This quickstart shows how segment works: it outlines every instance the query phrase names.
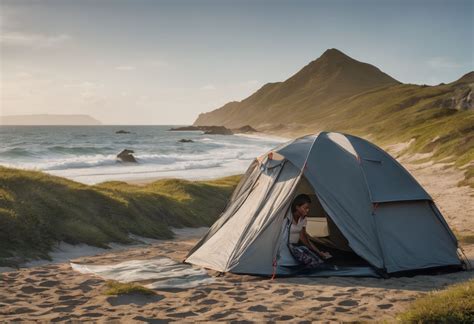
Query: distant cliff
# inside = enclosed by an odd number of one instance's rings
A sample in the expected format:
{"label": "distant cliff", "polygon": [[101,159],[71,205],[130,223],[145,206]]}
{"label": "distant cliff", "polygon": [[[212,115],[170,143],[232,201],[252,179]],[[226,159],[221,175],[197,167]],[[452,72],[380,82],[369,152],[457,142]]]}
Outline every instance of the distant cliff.
{"label": "distant cliff", "polygon": [[36,115],[18,115],[0,116],[0,125],[101,125],[101,122],[88,115],[59,115],[41,114]]}

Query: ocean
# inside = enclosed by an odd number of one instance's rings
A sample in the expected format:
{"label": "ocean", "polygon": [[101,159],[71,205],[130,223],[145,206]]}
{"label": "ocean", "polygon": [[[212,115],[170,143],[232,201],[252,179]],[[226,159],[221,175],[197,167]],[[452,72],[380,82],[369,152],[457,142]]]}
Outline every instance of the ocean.
{"label": "ocean", "polygon": [[[242,173],[246,170],[250,162],[257,156],[264,153],[285,140],[281,138],[244,135],[205,135],[201,132],[193,131],[168,131],[173,126],[0,126],[0,165],[17,168],[39,170],[86,184],[92,184],[115,180],[124,181],[174,177],[188,179],[207,179]],[[124,149],[132,149],[138,164],[126,164],[118,162],[116,156]],[[115,134],[119,130],[126,130],[131,134]],[[182,138],[194,141],[189,143],[179,143]]]}

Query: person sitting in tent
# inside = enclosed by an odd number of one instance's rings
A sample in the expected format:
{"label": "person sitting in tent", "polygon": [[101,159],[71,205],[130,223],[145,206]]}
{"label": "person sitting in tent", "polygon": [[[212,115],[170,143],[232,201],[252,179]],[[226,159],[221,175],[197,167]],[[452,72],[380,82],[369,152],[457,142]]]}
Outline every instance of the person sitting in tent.
{"label": "person sitting in tent", "polygon": [[332,257],[329,253],[320,251],[309,239],[306,230],[307,219],[306,218],[310,209],[311,200],[309,196],[305,194],[299,194],[294,200],[291,206],[292,218],[292,222],[290,227],[288,244],[290,251],[295,259],[302,264],[309,268],[316,268],[321,266],[324,262],[324,260]]}

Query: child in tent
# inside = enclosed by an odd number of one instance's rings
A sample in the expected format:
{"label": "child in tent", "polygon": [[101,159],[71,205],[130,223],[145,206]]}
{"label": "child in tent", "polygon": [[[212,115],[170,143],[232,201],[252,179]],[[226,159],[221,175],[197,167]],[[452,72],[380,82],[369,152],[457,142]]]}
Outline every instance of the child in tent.
{"label": "child in tent", "polygon": [[292,221],[289,233],[289,248],[294,258],[299,262],[309,268],[317,268],[324,264],[324,260],[333,257],[327,252],[320,251],[309,239],[306,230],[306,226],[307,222],[306,218],[309,212],[311,200],[309,196],[305,194],[299,194],[294,200],[291,206],[292,216]]}

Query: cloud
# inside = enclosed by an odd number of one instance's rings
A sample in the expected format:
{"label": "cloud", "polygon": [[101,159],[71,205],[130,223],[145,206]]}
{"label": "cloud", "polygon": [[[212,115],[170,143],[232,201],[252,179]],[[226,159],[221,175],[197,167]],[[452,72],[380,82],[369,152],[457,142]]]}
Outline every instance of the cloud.
{"label": "cloud", "polygon": [[450,69],[459,68],[463,66],[463,65],[457,62],[452,61],[444,57],[433,57],[427,61],[427,63],[431,68],[436,69]]}
{"label": "cloud", "polygon": [[56,47],[70,40],[71,36],[67,34],[48,35],[44,34],[33,33],[13,32],[2,32],[0,35],[0,43],[2,46],[15,47],[45,48]]}
{"label": "cloud", "polygon": [[135,66],[127,65],[123,65],[119,66],[116,66],[115,69],[121,71],[133,71],[135,70]]}
{"label": "cloud", "polygon": [[211,84],[207,84],[209,85],[205,85],[200,88],[200,90],[207,91],[212,91],[217,89],[215,85]]}

